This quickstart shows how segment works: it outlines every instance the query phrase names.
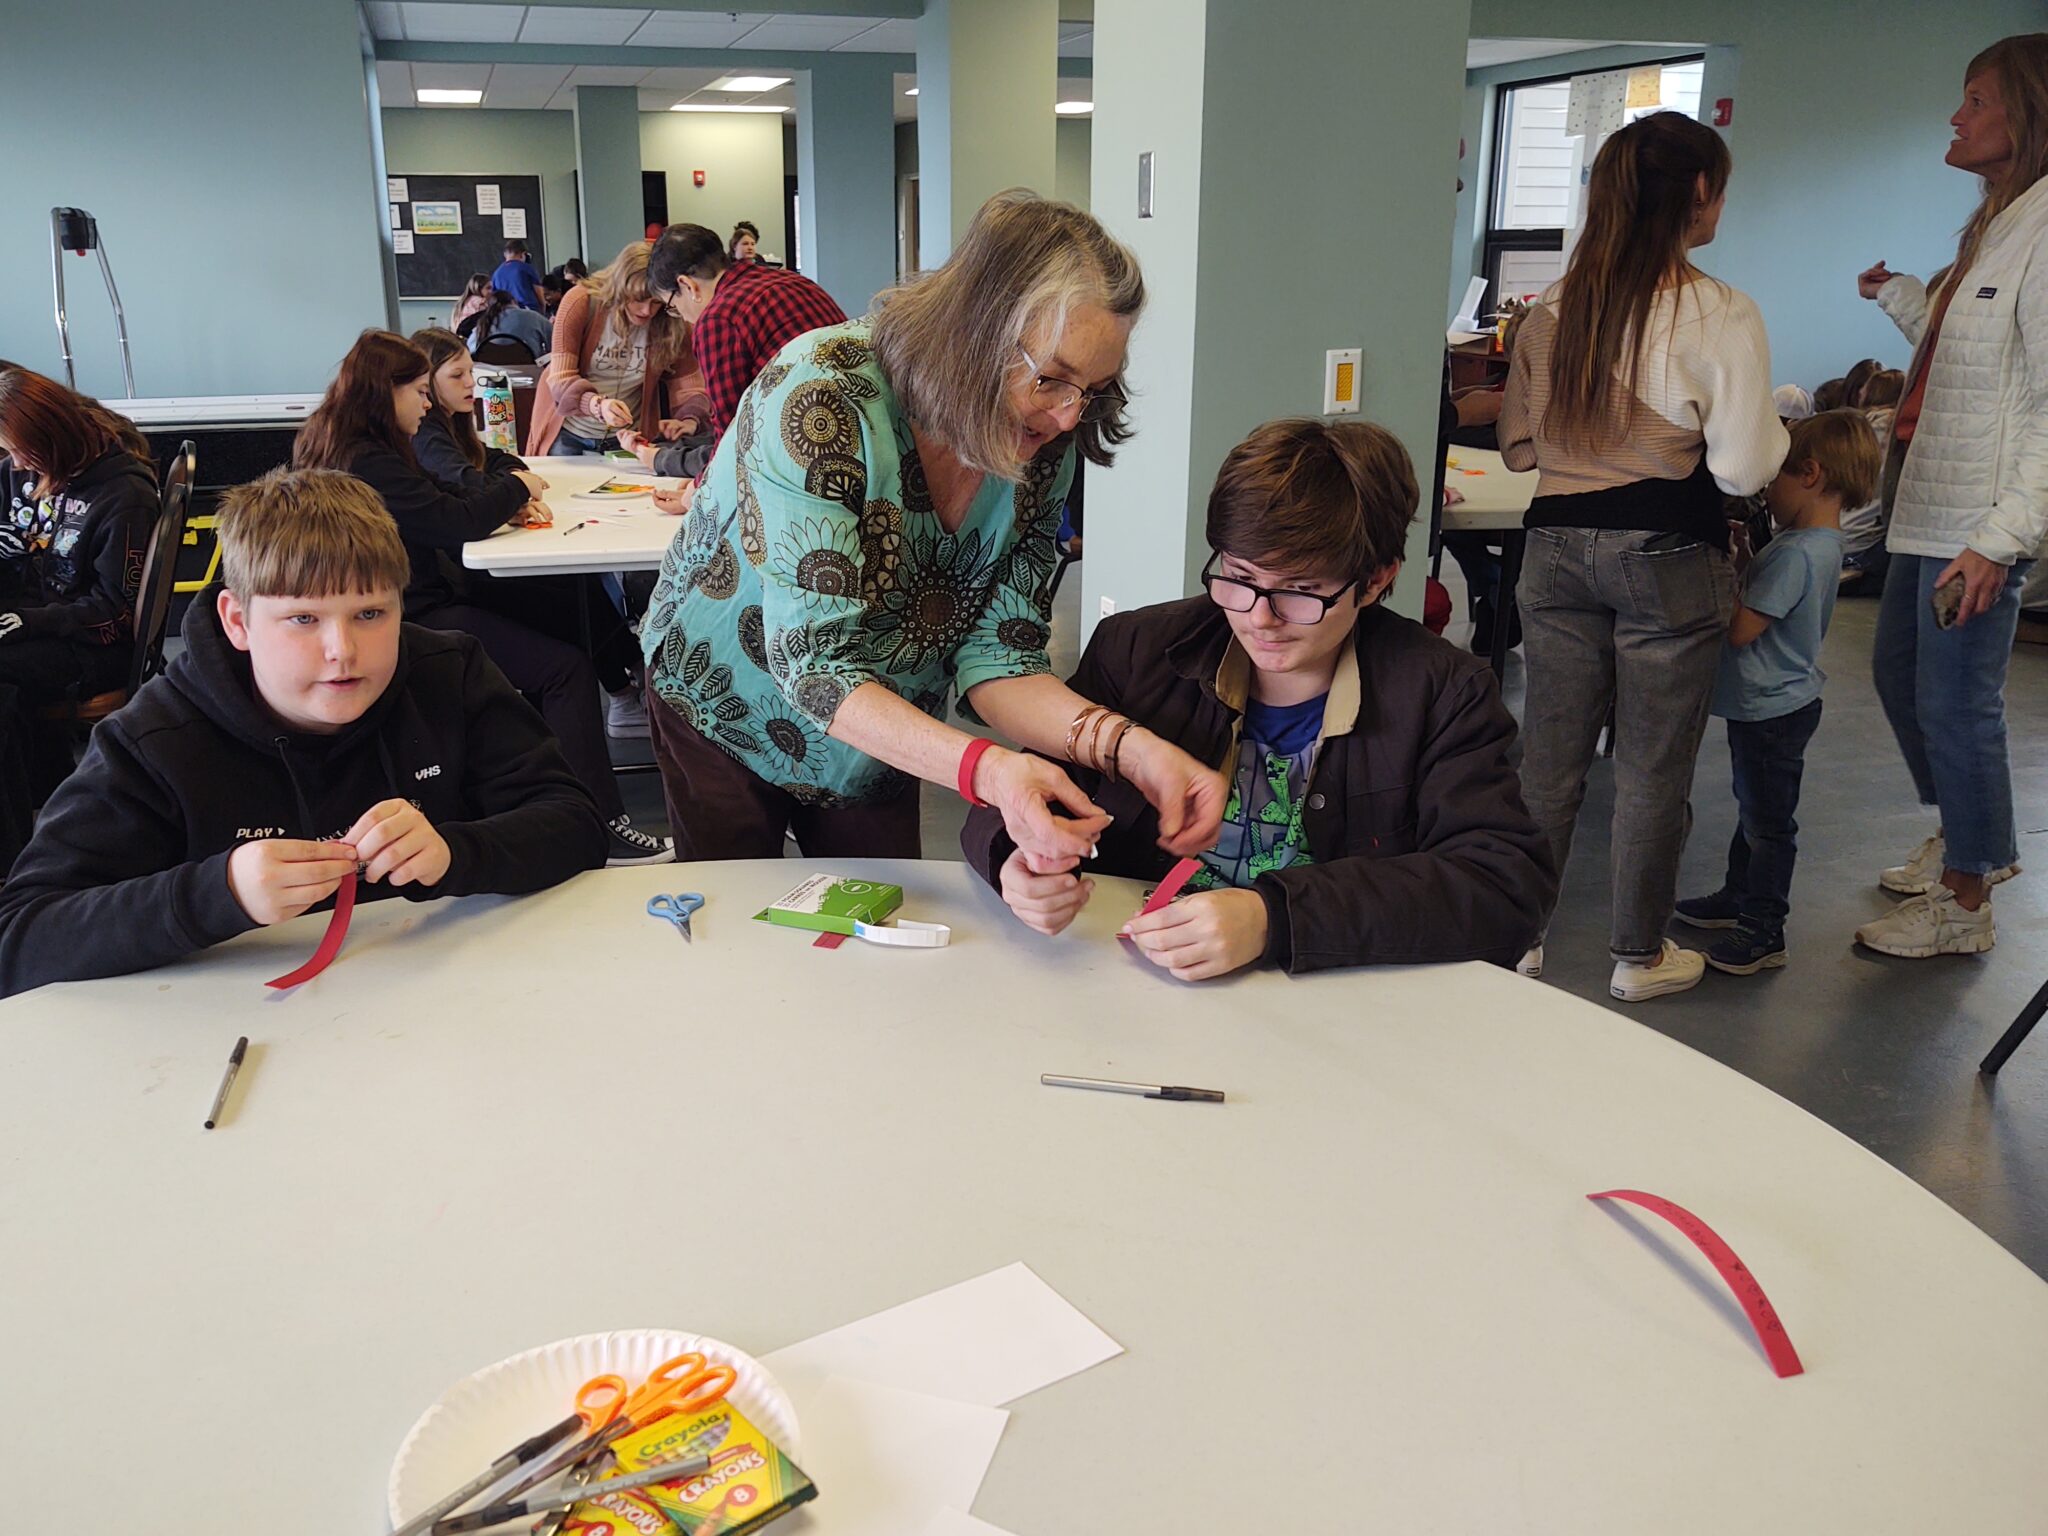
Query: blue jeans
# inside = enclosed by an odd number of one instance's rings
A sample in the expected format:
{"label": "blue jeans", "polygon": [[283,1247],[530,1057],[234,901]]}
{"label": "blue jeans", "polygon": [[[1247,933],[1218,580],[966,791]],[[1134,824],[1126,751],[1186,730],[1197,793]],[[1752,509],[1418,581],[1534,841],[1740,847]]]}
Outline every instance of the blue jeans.
{"label": "blue jeans", "polygon": [[1872,664],[1874,683],[1922,803],[1938,807],[1946,843],[1945,865],[1964,874],[1985,875],[2016,862],[2017,850],[2003,693],[2019,615],[2019,594],[2032,561],[2015,562],[1991,610],[1947,631],[1937,627],[1930,601],[1937,575],[1951,562],[1943,557],[1892,555],[1878,617]]}
{"label": "blue jeans", "polygon": [[1739,901],[1741,922],[1765,936],[1780,937],[1789,911],[1789,898],[1796,858],[1797,810],[1803,772],[1804,753],[1821,720],[1822,702],[1818,699],[1786,715],[1767,720],[1726,722],[1734,791],[1738,807],[1738,823],[1730,844],[1724,891]]}
{"label": "blue jeans", "polygon": [[589,456],[602,454],[617,446],[617,440],[614,435],[598,440],[584,438],[564,428],[558,431],[556,442],[550,451],[553,456]]}

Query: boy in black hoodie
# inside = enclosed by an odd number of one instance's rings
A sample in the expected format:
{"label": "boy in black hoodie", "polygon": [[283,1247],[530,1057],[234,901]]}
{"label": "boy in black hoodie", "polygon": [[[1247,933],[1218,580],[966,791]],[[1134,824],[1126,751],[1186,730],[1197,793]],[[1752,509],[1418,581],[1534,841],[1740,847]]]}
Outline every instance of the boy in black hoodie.
{"label": "boy in black hoodie", "polygon": [[337,471],[277,471],[227,497],[219,526],[224,585],[195,600],[184,624],[185,652],[95,733],[86,761],[53,797],[0,893],[0,996],[47,983],[143,970],[262,926],[289,920],[330,899],[349,870],[361,869],[363,899],[533,892],[604,863],[607,834],[593,801],[562,759],[544,724],[468,637],[402,624],[398,599],[410,565],[391,518],[366,485]]}

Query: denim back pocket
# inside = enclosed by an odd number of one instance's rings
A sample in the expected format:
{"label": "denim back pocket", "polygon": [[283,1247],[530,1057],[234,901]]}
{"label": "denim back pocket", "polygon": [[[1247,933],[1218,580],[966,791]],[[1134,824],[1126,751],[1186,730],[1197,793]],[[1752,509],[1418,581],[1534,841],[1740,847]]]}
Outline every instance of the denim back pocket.
{"label": "denim back pocket", "polygon": [[1515,596],[1518,606],[1525,610],[1547,608],[1555,603],[1559,567],[1565,556],[1568,535],[1565,529],[1544,527],[1529,530],[1526,536],[1524,561]]}
{"label": "denim back pocket", "polygon": [[1732,569],[1726,553],[1701,542],[1673,549],[1625,549],[1618,552],[1618,564],[1636,619],[1674,633],[1688,631],[1710,623],[1725,625],[1732,611],[1733,593]]}

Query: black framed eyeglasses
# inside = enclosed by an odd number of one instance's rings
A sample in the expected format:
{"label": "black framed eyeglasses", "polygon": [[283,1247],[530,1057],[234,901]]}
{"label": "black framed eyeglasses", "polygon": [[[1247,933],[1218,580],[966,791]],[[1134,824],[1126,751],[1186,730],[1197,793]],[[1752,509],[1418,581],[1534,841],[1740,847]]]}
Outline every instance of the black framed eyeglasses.
{"label": "black framed eyeglasses", "polygon": [[1343,597],[1360,584],[1356,578],[1329,595],[1288,588],[1267,588],[1220,573],[1217,569],[1221,556],[1213,553],[1202,572],[1202,579],[1213,602],[1227,612],[1249,613],[1263,596],[1275,618],[1281,623],[1304,626],[1320,623]]}
{"label": "black framed eyeglasses", "polygon": [[1066,411],[1080,404],[1079,421],[1100,422],[1110,419],[1128,404],[1128,398],[1114,380],[1099,390],[1090,390],[1076,383],[1039,372],[1038,365],[1021,343],[1016,349],[1035,376],[1032,388],[1032,403],[1034,408],[1052,412]]}

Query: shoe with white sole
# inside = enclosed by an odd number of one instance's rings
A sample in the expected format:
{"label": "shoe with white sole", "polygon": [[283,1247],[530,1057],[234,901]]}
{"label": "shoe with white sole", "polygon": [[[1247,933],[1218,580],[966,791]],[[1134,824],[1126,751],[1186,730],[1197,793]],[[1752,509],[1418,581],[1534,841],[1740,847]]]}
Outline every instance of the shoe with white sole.
{"label": "shoe with white sole", "polygon": [[1540,978],[1543,972],[1544,958],[1544,948],[1540,943],[1526,952],[1517,963],[1516,970],[1520,975],[1533,978]]}
{"label": "shoe with white sole", "polygon": [[1705,961],[1701,953],[1684,948],[1667,938],[1657,963],[1617,960],[1610,984],[1610,995],[1623,1001],[1638,1002],[1690,989],[1698,984],[1704,973]]}
{"label": "shoe with white sole", "polygon": [[607,867],[624,867],[675,862],[672,839],[645,833],[634,827],[627,816],[623,815],[608,823],[608,848]]}
{"label": "shoe with white sole", "polygon": [[[1938,833],[1921,842],[1904,864],[1884,869],[1878,879],[1882,888],[1903,895],[1926,894],[1938,885],[1945,866],[1945,838]],[[2012,864],[1985,876],[1987,885],[1994,885],[2009,880],[2021,872],[2020,866]]]}
{"label": "shoe with white sole", "polygon": [[1944,954],[1977,954],[1993,949],[1997,933],[1989,895],[1975,912],[1962,907],[1948,887],[1937,885],[1932,891],[1909,898],[1887,914],[1856,929],[1855,941],[1878,952],[1906,958],[1926,958]]}
{"label": "shoe with white sole", "polygon": [[605,715],[607,735],[613,739],[624,740],[646,739],[649,735],[650,723],[643,698],[637,690],[629,687],[606,695]]}

